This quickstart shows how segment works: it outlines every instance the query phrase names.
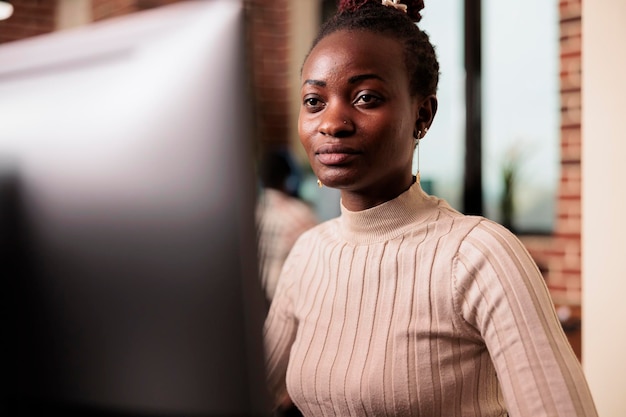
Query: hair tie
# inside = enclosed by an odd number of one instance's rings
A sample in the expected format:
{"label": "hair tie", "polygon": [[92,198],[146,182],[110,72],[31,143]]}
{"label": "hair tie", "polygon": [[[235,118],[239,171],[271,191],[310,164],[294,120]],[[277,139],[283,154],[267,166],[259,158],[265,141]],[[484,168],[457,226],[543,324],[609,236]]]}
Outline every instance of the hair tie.
{"label": "hair tie", "polygon": [[407,5],[403,4],[400,3],[399,0],[382,0],[382,5],[386,6],[393,7],[406,13],[407,13]]}

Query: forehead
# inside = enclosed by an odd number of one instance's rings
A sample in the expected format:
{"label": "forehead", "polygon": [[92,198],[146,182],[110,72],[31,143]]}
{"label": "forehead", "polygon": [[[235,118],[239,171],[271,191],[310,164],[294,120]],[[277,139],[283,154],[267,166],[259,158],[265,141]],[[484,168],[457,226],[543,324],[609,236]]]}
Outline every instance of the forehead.
{"label": "forehead", "polygon": [[373,73],[388,78],[399,78],[408,80],[407,70],[405,65],[403,45],[397,40],[391,37],[366,31],[350,31],[342,30],[331,34],[322,39],[313,49],[304,63],[302,73],[303,79],[325,79],[332,76],[339,77],[343,75],[349,77],[358,73]]}

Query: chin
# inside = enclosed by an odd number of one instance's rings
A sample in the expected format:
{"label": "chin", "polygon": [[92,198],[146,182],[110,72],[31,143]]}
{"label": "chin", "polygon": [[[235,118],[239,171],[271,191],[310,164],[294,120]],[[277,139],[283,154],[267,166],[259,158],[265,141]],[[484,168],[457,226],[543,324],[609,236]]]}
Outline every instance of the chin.
{"label": "chin", "polygon": [[331,188],[342,189],[352,189],[358,187],[358,179],[351,176],[343,175],[338,176],[330,175],[320,175],[318,177],[324,186]]}
{"label": "chin", "polygon": [[335,165],[333,166],[318,164],[313,170],[317,177],[325,184],[348,184],[361,180],[367,173],[362,172],[354,166],[342,165]]}

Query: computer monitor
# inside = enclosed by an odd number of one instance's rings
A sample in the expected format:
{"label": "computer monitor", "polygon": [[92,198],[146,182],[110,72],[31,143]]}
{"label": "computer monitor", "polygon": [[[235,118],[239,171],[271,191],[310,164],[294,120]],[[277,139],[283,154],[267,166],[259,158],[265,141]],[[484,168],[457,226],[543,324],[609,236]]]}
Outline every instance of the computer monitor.
{"label": "computer monitor", "polygon": [[76,415],[241,416],[266,415],[267,405],[263,373],[261,332],[266,308],[257,275],[254,218],[255,187],[250,103],[244,51],[244,10],[241,0],[188,1],[0,46],[0,274],[2,278],[2,400],[2,415]]}

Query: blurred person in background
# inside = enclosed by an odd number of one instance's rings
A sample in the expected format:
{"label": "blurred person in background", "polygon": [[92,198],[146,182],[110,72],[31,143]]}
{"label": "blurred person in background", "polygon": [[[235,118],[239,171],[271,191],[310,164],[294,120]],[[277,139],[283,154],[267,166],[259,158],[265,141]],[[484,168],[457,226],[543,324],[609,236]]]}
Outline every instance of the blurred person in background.
{"label": "blurred person in background", "polygon": [[298,237],[305,231],[316,225],[318,221],[313,209],[299,197],[298,191],[300,180],[296,163],[287,149],[280,148],[267,150],[263,154],[259,163],[259,179],[261,185],[256,212],[258,238],[259,268],[262,284],[268,304],[271,303],[283,264],[288,254]]}
{"label": "blurred person in background", "polygon": [[[273,148],[263,152],[259,162],[259,168],[260,192],[258,198],[256,213],[259,263],[260,276],[267,303],[271,304],[281,271],[286,258],[299,236],[305,231],[319,223],[314,210],[300,198],[299,193],[300,180],[299,170],[289,150],[284,148]],[[298,417],[302,415],[287,396],[282,403],[274,410],[274,417]]]}

